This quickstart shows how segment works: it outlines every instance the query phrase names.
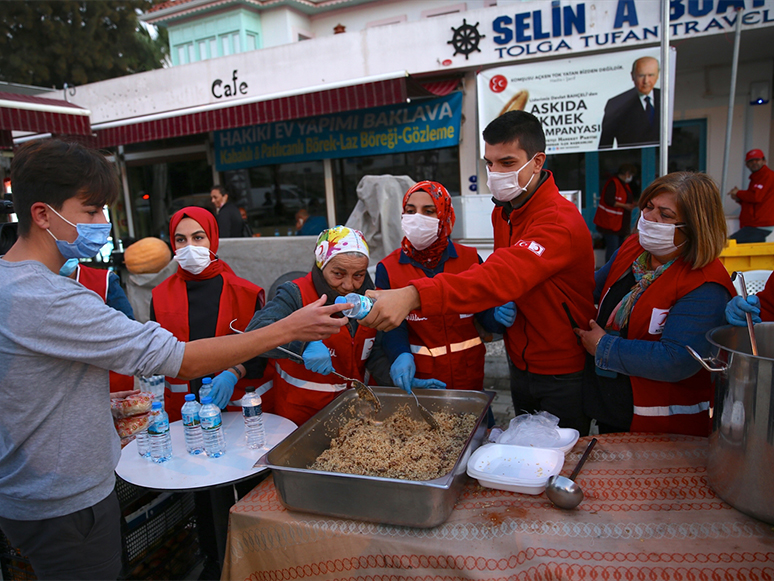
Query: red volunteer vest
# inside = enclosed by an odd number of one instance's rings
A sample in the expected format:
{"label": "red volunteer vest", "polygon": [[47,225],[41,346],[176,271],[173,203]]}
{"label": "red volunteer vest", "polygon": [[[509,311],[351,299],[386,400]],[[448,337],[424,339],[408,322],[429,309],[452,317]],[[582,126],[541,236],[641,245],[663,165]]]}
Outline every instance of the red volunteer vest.
{"label": "red volunteer vest", "polygon": [[[323,375],[307,370],[304,364],[293,359],[274,359],[275,366],[274,388],[275,394],[275,413],[289,419],[300,426],[349,387],[335,375]],[[347,326],[341,328],[339,332],[323,341],[330,351],[333,366],[335,370],[345,376],[361,380],[365,379],[365,365],[374,343],[376,330],[359,325],[355,337],[351,336]],[[304,307],[319,298],[310,274],[293,281],[299,288]]]}
{"label": "red volunteer vest", "polygon": [[[612,232],[618,232],[623,227],[623,219],[624,209],[620,207],[608,206],[605,202],[604,193],[600,198],[593,222],[599,227]],[[608,189],[608,184],[612,182],[615,186],[615,201],[618,203],[626,203],[631,193],[629,185],[624,183],[615,176],[608,179],[602,190],[603,193]]]}
{"label": "red volunteer vest", "polygon": [[[423,316],[420,311],[412,311],[407,318],[411,351],[414,356],[417,378],[424,379],[432,378],[445,382],[448,389],[483,390],[484,362],[486,349],[475,326],[473,314],[452,314],[441,316]],[[401,250],[397,249],[381,261],[388,273],[391,289],[407,287],[411,281],[427,277],[423,270],[411,264],[401,264],[399,260]],[[476,249],[454,243],[458,257],[448,259],[444,265],[444,273],[454,274],[464,272],[479,263]]]}
{"label": "red volunteer vest", "polygon": [[[709,410],[713,404],[714,393],[710,374],[702,369],[691,377],[678,382],[665,382],[630,376],[633,394],[634,415],[630,429],[637,432],[658,432],[707,436],[711,428]],[[727,271],[717,259],[702,269],[692,270],[690,265],[679,258],[654,282],[643,293],[633,308],[629,322],[628,339],[659,341],[668,312],[678,300],[704,283],[713,282],[723,285],[733,297],[735,292]],[[602,297],[606,294],[610,287],[624,275],[634,261],[645,250],[640,246],[637,236],[631,236],[622,245],[606,279]]]}
{"label": "red volunteer vest", "polygon": [[[110,271],[103,269],[98,269],[85,266],[79,264],[76,273],[76,281],[83,285],[83,286],[99,295],[103,302],[107,302],[107,297]],[[130,390],[134,389],[134,377],[117,373],[113,371],[109,371],[109,376],[110,392],[116,392]]]}
{"label": "red volunteer vest", "polygon": [[[220,274],[224,279],[216,325],[215,337],[228,335],[233,333],[229,326],[232,320],[237,319],[233,324],[235,329],[244,330],[252,319],[259,296],[263,297],[263,289],[246,280],[225,271]],[[168,330],[180,341],[189,342],[187,289],[183,279],[174,274],[152,290],[155,319],[161,326]],[[165,408],[171,422],[181,419],[181,407],[185,402],[184,397],[189,391],[188,382],[172,377],[166,377],[167,385],[165,389]],[[257,391],[262,391],[271,379],[271,370],[267,365],[267,371],[262,378],[238,380],[232,395],[232,401],[240,400],[247,386],[255,386]],[[239,407],[229,405],[226,411],[240,411]]]}

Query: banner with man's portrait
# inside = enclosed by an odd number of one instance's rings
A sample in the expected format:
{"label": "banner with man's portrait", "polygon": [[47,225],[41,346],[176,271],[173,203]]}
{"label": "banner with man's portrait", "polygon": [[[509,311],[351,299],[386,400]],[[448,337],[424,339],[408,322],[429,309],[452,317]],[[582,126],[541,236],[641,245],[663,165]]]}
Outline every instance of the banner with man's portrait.
{"label": "banner with man's portrait", "polygon": [[[540,119],[546,136],[546,153],[574,153],[610,149],[658,146],[661,117],[661,82],[660,49],[652,48],[601,54],[591,57],[583,57],[523,64],[486,70],[478,75],[479,128],[483,129],[490,121],[508,111],[519,110],[528,111]],[[668,114],[671,140],[671,121],[673,117],[675,52],[672,48],[670,55],[671,76]]]}

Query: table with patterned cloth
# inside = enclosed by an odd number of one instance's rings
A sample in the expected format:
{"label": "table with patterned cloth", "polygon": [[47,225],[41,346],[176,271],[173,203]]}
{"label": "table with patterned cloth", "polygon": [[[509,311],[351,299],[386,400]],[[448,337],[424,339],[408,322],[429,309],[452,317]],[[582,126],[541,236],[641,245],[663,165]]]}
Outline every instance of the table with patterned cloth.
{"label": "table with patterned cloth", "polygon": [[[708,486],[706,471],[708,448],[706,439],[688,436],[643,434],[614,434],[601,436],[577,480],[586,497],[578,508],[567,512],[554,507],[544,494],[534,496],[484,488],[472,479],[465,486],[447,522],[434,528],[424,529],[383,525],[288,511],[282,505],[270,477],[232,507],[227,552],[222,579],[296,579],[399,580],[412,579],[447,581],[459,579],[514,580],[640,579],[647,580],[686,579],[774,579],[774,527],[739,512],[718,498]],[[567,457],[562,475],[569,475],[590,441],[582,437]]]}

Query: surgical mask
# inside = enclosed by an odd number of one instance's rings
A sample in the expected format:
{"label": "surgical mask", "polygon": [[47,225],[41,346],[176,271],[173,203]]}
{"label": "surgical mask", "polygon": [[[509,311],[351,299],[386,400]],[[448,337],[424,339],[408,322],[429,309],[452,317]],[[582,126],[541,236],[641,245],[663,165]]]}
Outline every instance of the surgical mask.
{"label": "surgical mask", "polygon": [[71,242],[57,239],[55,235],[48,228],[47,231],[54,239],[59,250],[63,257],[67,259],[74,258],[93,258],[107,242],[111,229],[111,223],[102,224],[80,223],[74,224],[65,218],[50,206],[46,204],[53,212],[68,224],[76,228],[78,235],[75,241]]}
{"label": "surgical mask", "polygon": [[425,249],[432,245],[438,239],[439,219],[433,217],[420,214],[403,214],[401,217],[401,227],[406,237],[415,249],[420,251]]}
{"label": "surgical mask", "polygon": [[[674,224],[664,223],[646,220],[641,213],[638,223],[638,228],[639,242],[643,249],[656,256],[663,256],[668,255],[676,251],[679,247],[674,244],[674,236],[676,228],[683,227]],[[683,246],[684,242],[679,246]]]}
{"label": "surgical mask", "polygon": [[71,258],[66,261],[60,269],[59,272],[60,275],[67,277],[71,276],[79,264],[79,260],[76,258]]}
{"label": "surgical mask", "polygon": [[520,168],[513,172],[492,172],[487,165],[487,184],[494,198],[502,202],[510,201],[522,194],[530,184],[535,174],[533,173],[526,185],[522,187],[519,183],[518,179],[519,173],[522,170],[534,159],[536,154],[531,159]]}
{"label": "surgical mask", "polygon": [[622,182],[627,184],[631,182],[633,178],[633,176],[629,175],[622,180]]}
{"label": "surgical mask", "polygon": [[212,261],[210,257],[210,251],[207,247],[189,245],[176,250],[175,255],[173,259],[178,262],[181,268],[194,275],[198,275],[208,267]]}

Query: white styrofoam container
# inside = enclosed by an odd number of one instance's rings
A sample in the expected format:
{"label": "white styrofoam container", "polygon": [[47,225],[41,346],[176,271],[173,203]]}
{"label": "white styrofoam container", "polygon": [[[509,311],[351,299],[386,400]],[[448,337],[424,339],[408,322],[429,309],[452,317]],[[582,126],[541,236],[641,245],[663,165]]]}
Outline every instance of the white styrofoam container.
{"label": "white styrofoam container", "polygon": [[564,454],[561,450],[491,443],[482,446],[471,455],[467,465],[467,474],[478,481],[482,486],[515,492],[536,495],[543,492],[548,479],[561,471],[564,461]]}
{"label": "white styrofoam container", "polygon": [[[573,449],[579,438],[579,433],[577,430],[570,428],[557,428],[556,430],[559,436],[555,446],[540,446],[541,448],[550,449],[556,449],[565,454]],[[531,445],[527,447],[536,447]],[[517,445],[515,444],[507,444],[510,445]]]}

